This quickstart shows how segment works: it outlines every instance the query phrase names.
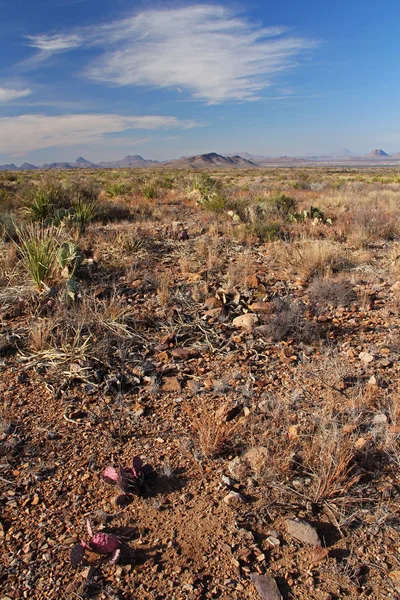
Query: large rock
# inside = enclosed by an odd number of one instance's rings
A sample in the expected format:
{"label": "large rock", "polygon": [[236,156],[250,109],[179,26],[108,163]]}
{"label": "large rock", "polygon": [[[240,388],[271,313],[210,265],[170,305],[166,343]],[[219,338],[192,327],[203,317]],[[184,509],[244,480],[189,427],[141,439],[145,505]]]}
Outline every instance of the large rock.
{"label": "large rock", "polygon": [[275,580],[272,576],[266,575],[259,575],[252,573],[251,576],[252,581],[261,599],[262,600],[282,600],[282,596]]}
{"label": "large rock", "polygon": [[232,320],[232,324],[236,327],[249,330],[252,331],[258,323],[258,319],[257,315],[251,313],[247,313],[242,315],[241,315]]}
{"label": "large rock", "polygon": [[319,537],[316,530],[308,523],[305,521],[299,520],[287,519],[286,522],[288,533],[302,543],[309,544],[313,546],[320,546],[321,544]]}

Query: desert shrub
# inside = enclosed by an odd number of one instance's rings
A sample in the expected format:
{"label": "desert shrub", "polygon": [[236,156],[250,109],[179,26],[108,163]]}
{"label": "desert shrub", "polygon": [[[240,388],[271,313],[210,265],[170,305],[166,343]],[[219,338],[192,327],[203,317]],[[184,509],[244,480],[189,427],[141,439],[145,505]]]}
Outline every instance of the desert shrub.
{"label": "desert shrub", "polygon": [[73,203],[74,212],[73,221],[77,226],[80,233],[83,233],[86,229],[88,224],[98,215],[99,207],[99,203],[98,199],[87,199],[78,196]]}
{"label": "desert shrub", "polygon": [[367,204],[363,204],[352,208],[348,219],[350,234],[349,236],[350,240],[357,241],[357,245],[364,246],[380,240],[395,240],[400,234],[400,220],[397,211],[391,212],[384,208],[379,206],[374,207]]}
{"label": "desert shrub", "polygon": [[307,308],[303,303],[292,301],[286,298],[279,298],[274,300],[275,308],[275,314],[268,318],[265,323],[259,331],[262,337],[271,338],[275,341],[280,341],[292,338],[298,343],[304,343],[308,344],[317,340],[319,336],[319,330],[316,324],[310,321],[304,316]]}
{"label": "desert shrub", "polygon": [[295,212],[297,203],[294,198],[285,194],[281,192],[277,192],[270,197],[270,201],[275,208],[278,212],[280,214],[285,217],[288,217],[291,213]]}
{"label": "desert shrub", "polygon": [[274,241],[282,237],[282,230],[280,224],[275,222],[267,222],[260,220],[251,227],[252,231],[263,243],[268,242]]}
{"label": "desert shrub", "polygon": [[142,185],[140,189],[144,197],[148,199],[148,200],[155,199],[157,196],[158,189],[157,184],[154,180],[149,180]]}
{"label": "desert shrub", "polygon": [[132,217],[132,212],[129,207],[125,204],[113,201],[101,201],[98,206],[96,219],[105,224],[106,223],[124,221],[130,220]]}
{"label": "desert shrub", "polygon": [[198,203],[207,210],[208,210],[217,214],[221,214],[228,206],[228,201],[226,197],[219,191],[215,191],[207,195],[207,194],[202,196]]}
{"label": "desert shrub", "polygon": [[31,221],[41,222],[53,217],[57,209],[69,207],[69,203],[65,189],[57,182],[51,180],[44,182],[37,187],[31,185],[25,188],[22,193],[22,202],[24,212]]}
{"label": "desert shrub", "polygon": [[338,280],[330,279],[323,279],[317,276],[312,282],[309,288],[309,293],[311,301],[322,305],[331,305],[336,307],[343,306],[348,306],[353,303],[357,296],[350,281],[342,279]]}
{"label": "desert shrub", "polygon": [[16,228],[13,219],[12,215],[6,212],[0,212],[0,238],[6,239],[14,239],[16,236]]}
{"label": "desert shrub", "polygon": [[127,191],[127,185],[121,182],[112,182],[104,189],[111,198],[114,198],[123,194]]}
{"label": "desert shrub", "polygon": [[312,277],[318,276],[325,276],[334,273],[349,270],[353,264],[350,259],[348,253],[342,249],[339,245],[327,240],[302,240],[276,248],[277,257],[276,255],[277,262],[287,269],[293,270],[298,275],[306,280]]}
{"label": "desert shrub", "polygon": [[43,289],[53,279],[58,247],[57,232],[54,228],[46,228],[36,225],[31,225],[17,231],[17,240],[16,242],[22,263],[27,273],[39,290]]}

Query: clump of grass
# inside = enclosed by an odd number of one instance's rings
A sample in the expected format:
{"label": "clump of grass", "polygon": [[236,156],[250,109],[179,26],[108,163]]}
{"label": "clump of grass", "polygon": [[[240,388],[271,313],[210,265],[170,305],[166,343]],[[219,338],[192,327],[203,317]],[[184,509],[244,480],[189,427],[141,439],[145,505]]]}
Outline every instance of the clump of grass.
{"label": "clump of grass", "polygon": [[324,279],[317,276],[312,282],[309,288],[309,293],[311,301],[322,305],[330,305],[335,307],[351,305],[355,300],[357,296],[350,281],[345,279],[334,280],[330,278]]}
{"label": "clump of grass", "polygon": [[84,233],[89,223],[97,216],[99,209],[99,202],[97,198],[88,199],[78,196],[73,204],[74,210],[74,221],[78,228],[80,234]]}
{"label": "clump of grass", "polygon": [[24,212],[30,220],[38,222],[43,222],[53,216],[57,208],[59,208],[67,203],[64,189],[59,183],[52,181],[42,183],[39,187],[31,187],[25,190],[25,196],[23,199],[23,208]]}
{"label": "clump of grass", "polygon": [[275,308],[275,314],[269,318],[260,330],[262,337],[271,338],[275,341],[280,341],[293,338],[296,343],[303,343],[308,344],[316,341],[319,336],[319,330],[315,323],[311,322],[305,317],[306,307],[303,303],[298,302],[294,302],[287,298],[281,299],[274,300]]}
{"label": "clump of grass", "polygon": [[243,420],[236,418],[232,420],[226,420],[222,414],[223,411],[216,411],[213,407],[208,404],[207,400],[203,397],[198,404],[198,408],[196,411],[191,408],[187,409],[188,415],[190,419],[190,425],[195,435],[198,448],[202,455],[208,458],[214,458],[220,455],[232,445],[235,437],[243,426]]}
{"label": "clump of grass", "polygon": [[53,279],[58,249],[57,232],[54,228],[46,228],[36,225],[29,225],[22,229],[17,230],[17,243],[18,251],[21,257],[22,263],[26,271],[38,289],[41,290]]}
{"label": "clump of grass", "polygon": [[108,195],[112,198],[114,198],[122,195],[126,190],[126,186],[124,183],[120,182],[114,182],[110,184],[106,187],[106,191]]}
{"label": "clump of grass", "polygon": [[157,185],[155,181],[148,181],[142,185],[141,190],[143,196],[149,200],[154,199],[157,197],[158,190]]}
{"label": "clump of grass", "polygon": [[327,276],[334,273],[338,273],[342,271],[349,270],[353,263],[350,259],[347,251],[343,250],[340,245],[327,240],[301,240],[298,242],[286,243],[275,248],[276,258],[277,262],[288,271],[292,271],[305,280],[318,276]]}

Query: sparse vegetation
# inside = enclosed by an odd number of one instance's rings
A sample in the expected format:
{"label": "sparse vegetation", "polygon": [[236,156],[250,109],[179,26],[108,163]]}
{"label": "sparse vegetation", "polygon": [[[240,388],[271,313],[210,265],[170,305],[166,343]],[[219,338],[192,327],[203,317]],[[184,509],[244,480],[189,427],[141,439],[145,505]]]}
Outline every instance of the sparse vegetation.
{"label": "sparse vegetation", "polygon": [[[38,171],[0,175],[0,424],[1,484],[5,490],[0,527],[3,540],[2,566],[9,579],[1,579],[3,594],[42,598],[58,593],[84,598],[95,580],[98,597],[255,598],[249,574],[261,571],[289,584],[288,594],[301,600],[329,598],[396,598],[397,547],[400,543],[397,525],[400,453],[399,434],[399,376],[400,180],[396,169],[284,168],[200,171],[167,171],[150,167],[143,169],[70,170],[50,175]],[[287,519],[310,523],[321,545],[308,546],[290,534]],[[64,559],[52,561],[52,552],[57,546]],[[85,535],[83,513],[93,524]],[[155,466],[147,477],[142,461]],[[129,535],[134,510],[134,535]]]}

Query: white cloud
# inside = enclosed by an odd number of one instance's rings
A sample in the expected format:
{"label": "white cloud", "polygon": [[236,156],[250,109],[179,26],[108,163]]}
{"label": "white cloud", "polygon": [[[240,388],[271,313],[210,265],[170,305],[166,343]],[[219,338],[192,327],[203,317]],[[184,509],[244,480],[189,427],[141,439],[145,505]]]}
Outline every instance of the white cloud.
{"label": "white cloud", "polygon": [[232,100],[246,101],[257,99],[261,90],[272,84],[274,75],[281,71],[295,66],[301,53],[318,45],[315,41],[290,35],[285,27],[263,27],[235,14],[229,9],[219,5],[204,5],[200,4],[181,8],[142,11],[128,18],[97,26],[83,29],[69,35],[37,36],[30,38],[32,45],[47,53],[74,48],[79,45],[101,48],[101,53],[86,69],[87,75],[92,79],[116,85],[143,86],[158,88],[186,89],[195,97],[211,104]]}
{"label": "white cloud", "polygon": [[183,121],[171,116],[126,116],[115,114],[82,114],[51,116],[40,114],[29,114],[12,117],[0,117],[0,146],[7,154],[25,154],[30,151],[57,146],[70,146],[79,144],[96,143],[107,140],[107,134],[116,134],[132,130],[148,130],[178,128],[190,128],[196,126],[195,121]]}
{"label": "white cloud", "polygon": [[26,36],[28,42],[28,46],[35,48],[47,53],[51,53],[69,50],[79,47],[82,43],[81,37],[77,34],[56,34],[54,35],[48,35]]}
{"label": "white cloud", "polygon": [[0,102],[9,102],[20,98],[25,97],[31,94],[31,90],[29,88],[25,89],[13,89],[0,86]]}

